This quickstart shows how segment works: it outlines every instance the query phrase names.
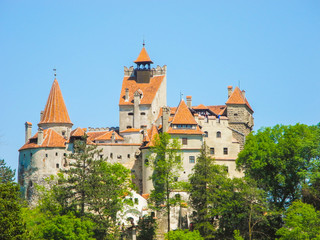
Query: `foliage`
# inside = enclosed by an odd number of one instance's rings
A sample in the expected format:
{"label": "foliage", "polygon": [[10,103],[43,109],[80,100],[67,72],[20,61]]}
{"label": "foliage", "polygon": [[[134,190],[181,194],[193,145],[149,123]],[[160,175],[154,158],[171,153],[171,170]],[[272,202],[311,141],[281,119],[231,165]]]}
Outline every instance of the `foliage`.
{"label": "foliage", "polygon": [[137,238],[139,240],[151,240],[155,239],[156,234],[157,224],[155,220],[152,216],[143,216],[139,221],[138,226],[139,232]]}
{"label": "foliage", "polygon": [[238,230],[234,230],[234,240],[245,240],[241,237],[240,232],[239,230]]}
{"label": "foliage", "polygon": [[27,231],[26,238],[31,240],[36,239],[55,239],[60,240],[68,239],[73,240],[84,239],[82,240],[91,239],[95,239],[91,237],[94,235],[93,228],[94,223],[90,220],[86,220],[75,217],[72,213],[65,215],[54,215],[47,211],[43,212],[40,207],[33,209],[24,208],[24,219],[27,227]]}
{"label": "foliage", "polygon": [[290,206],[286,212],[284,220],[285,224],[282,228],[277,231],[277,235],[281,236],[280,240],[311,239],[320,239],[320,212],[316,211],[312,205],[307,204],[300,201],[296,201]]}
{"label": "foliage", "polygon": [[130,171],[119,163],[113,164],[106,162],[106,159],[99,159],[100,152],[95,146],[86,144],[85,138],[83,141],[76,141],[74,144],[74,153],[69,156],[70,162],[70,168],[65,170],[59,176],[58,184],[54,188],[54,194],[61,207],[61,214],[66,214],[72,212],[77,217],[91,219],[95,224],[95,233],[94,237],[98,239],[114,239],[119,233],[119,228],[117,224],[117,213],[122,210],[125,204],[129,204],[130,200],[124,198],[129,195],[132,188],[133,188]]}
{"label": "foliage", "polygon": [[215,215],[212,214],[212,210],[218,206],[217,197],[219,190],[220,192],[219,186],[223,186],[227,180],[227,173],[224,166],[219,165],[215,164],[214,159],[213,159],[207,155],[207,149],[205,145],[201,148],[201,152],[193,169],[193,173],[189,176],[190,188],[189,190],[190,194],[190,202],[192,207],[195,211],[193,219],[196,223],[195,227],[200,231],[201,235],[208,239],[213,238],[215,233],[216,229],[214,222]]}
{"label": "foliage", "polygon": [[237,161],[237,167],[245,171],[246,175],[256,180],[259,188],[261,188],[268,192],[268,196],[270,201],[276,210],[283,210],[295,200],[300,198],[302,184],[307,181],[307,173],[317,161],[313,161],[319,158],[319,126],[310,126],[299,124],[292,126],[277,125],[272,128],[268,127],[259,130],[256,134],[250,133],[247,138],[243,151],[239,153]]}
{"label": "foliage", "polygon": [[165,234],[165,239],[168,240],[201,240],[205,239],[200,235],[200,232],[196,230],[191,232],[192,231],[186,230],[177,230],[175,231],[171,231]]}
{"label": "foliage", "polygon": [[22,239],[23,235],[25,231],[25,227],[22,221],[21,216],[20,191],[18,184],[13,182],[14,172],[10,168],[6,166],[4,160],[0,160],[0,239]]}
{"label": "foliage", "polygon": [[304,184],[302,190],[302,201],[306,203],[311,204],[315,207],[315,209],[319,211],[320,209],[320,169],[313,169],[315,170],[310,173],[309,182]]}
{"label": "foliage", "polygon": [[4,160],[2,159],[0,159],[0,184],[3,183],[12,182],[14,181],[15,171],[16,170],[12,170],[10,167],[6,166],[6,164]]}
{"label": "foliage", "polygon": [[150,196],[150,200],[154,203],[154,207],[158,210],[162,209],[161,206],[163,205],[165,206],[164,210],[166,211],[168,218],[168,231],[170,231],[170,207],[177,204],[177,198],[173,197],[170,197],[170,193],[180,187],[177,181],[179,174],[182,168],[181,158],[179,154],[180,148],[180,144],[178,139],[172,139],[168,133],[161,133],[156,135],[151,148],[150,163],[151,168],[152,166],[153,172],[151,178],[154,188],[151,192]]}

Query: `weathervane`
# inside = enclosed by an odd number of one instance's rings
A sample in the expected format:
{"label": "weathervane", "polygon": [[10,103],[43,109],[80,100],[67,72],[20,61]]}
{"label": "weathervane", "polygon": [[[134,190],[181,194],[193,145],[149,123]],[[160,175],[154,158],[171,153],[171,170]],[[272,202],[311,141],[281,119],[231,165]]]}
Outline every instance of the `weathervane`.
{"label": "weathervane", "polygon": [[181,101],[183,97],[183,94],[180,90],[180,101]]}
{"label": "weathervane", "polygon": [[54,73],[54,77],[56,77],[56,68],[53,69]]}

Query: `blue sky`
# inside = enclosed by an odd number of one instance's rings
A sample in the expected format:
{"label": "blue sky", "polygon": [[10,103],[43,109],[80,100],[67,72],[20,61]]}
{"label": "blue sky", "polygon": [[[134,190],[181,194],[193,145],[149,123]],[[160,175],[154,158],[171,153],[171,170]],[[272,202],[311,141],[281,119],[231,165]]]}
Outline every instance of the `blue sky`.
{"label": "blue sky", "polygon": [[181,92],[185,95],[192,95],[194,104],[217,105],[224,104],[227,99],[227,85],[239,86],[246,91],[246,96],[255,112],[255,130],[265,126],[272,126],[276,124],[293,124],[297,123],[316,124],[320,121],[320,99],[319,95],[320,81],[320,1],[165,1],[64,1],[38,1],[0,0],[0,7],[0,142],[0,159],[4,159],[13,169],[17,168],[18,160],[18,150],[24,143],[24,124],[27,120],[33,123],[33,135],[36,131],[40,113],[44,108],[53,80],[53,68],[57,68],[57,76],[71,120],[75,127],[95,127],[118,126],[118,104],[123,75],[123,66],[131,66],[141,50],[143,37],[150,57],[156,65],[167,65],[167,101],[169,106],[177,106]]}

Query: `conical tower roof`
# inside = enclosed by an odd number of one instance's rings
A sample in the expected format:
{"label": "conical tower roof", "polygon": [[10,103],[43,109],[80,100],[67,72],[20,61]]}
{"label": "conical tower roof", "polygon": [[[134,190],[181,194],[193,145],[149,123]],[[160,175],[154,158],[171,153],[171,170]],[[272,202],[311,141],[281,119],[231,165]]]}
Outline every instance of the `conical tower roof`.
{"label": "conical tower roof", "polygon": [[135,63],[153,63],[150,58],[144,46],[143,47],[138,57],[134,62]]}
{"label": "conical tower roof", "polygon": [[50,93],[43,113],[42,118],[39,124],[56,123],[62,123],[73,124],[70,120],[66,106],[64,102],[62,94],[57,80],[55,79],[52,85]]}
{"label": "conical tower roof", "polygon": [[172,122],[172,124],[189,124],[196,125],[197,123],[194,118],[185,102],[183,101],[185,100],[181,99],[180,103],[177,109],[173,119]]}

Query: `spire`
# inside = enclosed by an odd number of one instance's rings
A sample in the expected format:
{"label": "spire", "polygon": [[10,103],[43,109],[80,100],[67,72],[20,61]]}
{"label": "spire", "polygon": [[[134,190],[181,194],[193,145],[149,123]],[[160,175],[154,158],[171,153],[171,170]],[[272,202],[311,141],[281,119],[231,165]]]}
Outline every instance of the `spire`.
{"label": "spire", "polygon": [[143,47],[138,57],[134,62],[134,63],[141,64],[139,63],[145,64],[150,63],[148,64],[152,63],[151,64],[153,63],[150,58],[145,48],[145,44],[143,41]]}
{"label": "spire", "polygon": [[55,78],[53,83],[51,89],[45,108],[41,119],[39,124],[56,123],[63,123],[72,124],[69,117],[66,106],[64,102],[63,98],[57,79]]}

